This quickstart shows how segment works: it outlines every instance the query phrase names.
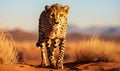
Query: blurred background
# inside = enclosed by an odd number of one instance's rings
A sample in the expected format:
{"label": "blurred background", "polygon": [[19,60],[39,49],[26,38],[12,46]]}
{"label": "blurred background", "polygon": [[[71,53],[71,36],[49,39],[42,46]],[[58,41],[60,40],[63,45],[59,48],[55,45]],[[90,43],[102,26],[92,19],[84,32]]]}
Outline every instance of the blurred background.
{"label": "blurred background", "polygon": [[75,32],[79,33],[88,34],[95,34],[95,33],[99,34],[120,35],[120,0],[78,0],[80,1],[76,0],[43,0],[45,1],[41,0],[0,0],[0,28],[10,30],[20,29],[29,32],[38,32],[38,20],[41,12],[44,10],[44,6],[47,5],[51,5],[55,3],[59,3],[63,5],[69,5],[70,7],[69,15],[68,17],[69,27],[68,34],[71,33]]}
{"label": "blurred background", "polygon": [[[67,32],[68,37],[66,38],[71,39],[72,37],[72,40],[79,40],[87,37],[90,35],[96,35],[104,36],[104,39],[114,39],[118,41],[120,37],[120,1],[118,0],[78,0],[63,0],[65,1],[59,0],[38,0],[0,0],[0,28],[6,30],[10,32],[15,40],[23,41],[27,40],[28,41],[33,40],[37,41],[38,31],[38,25],[39,21],[38,20],[41,13],[44,9],[44,6],[47,5],[51,5],[55,3],[58,3],[63,5],[69,5],[70,7],[69,13],[68,16],[68,34]],[[81,39],[78,39],[79,38]]]}
{"label": "blurred background", "polygon": [[[71,61],[73,57],[75,61],[77,59],[74,57],[78,52],[78,56],[81,54],[79,50],[80,49],[81,50],[85,48],[86,51],[82,51],[86,54],[89,49],[93,48],[93,49],[89,54],[94,53],[92,52],[96,51],[101,54],[97,56],[103,56],[103,52],[98,52],[99,49],[105,52],[109,57],[106,59],[110,60],[109,56],[110,57],[117,58],[113,55],[111,56],[112,51],[107,50],[111,47],[118,51],[115,52],[119,55],[120,55],[120,9],[120,0],[0,0],[0,30],[7,30],[13,37],[16,43],[15,45],[20,53],[21,59],[23,59],[23,63],[24,62],[28,64],[39,64],[41,59],[40,56],[40,50],[35,47],[37,46],[35,46],[38,39],[38,25],[39,21],[38,20],[41,13],[44,9],[44,6],[47,5],[51,5],[55,3],[58,3],[64,5],[68,5],[71,7],[70,8],[68,16],[68,24],[67,43],[65,53],[65,62]],[[91,58],[87,58],[83,60],[94,58],[91,55]],[[3,48],[7,47],[3,45],[5,44],[1,44],[4,46]],[[115,49],[113,46],[111,45],[115,45]],[[8,54],[9,49],[6,53]],[[76,54],[71,54],[72,52]],[[8,48],[10,47],[7,44]],[[71,60],[67,60],[67,59],[71,59]],[[58,53],[58,51],[55,52]]]}

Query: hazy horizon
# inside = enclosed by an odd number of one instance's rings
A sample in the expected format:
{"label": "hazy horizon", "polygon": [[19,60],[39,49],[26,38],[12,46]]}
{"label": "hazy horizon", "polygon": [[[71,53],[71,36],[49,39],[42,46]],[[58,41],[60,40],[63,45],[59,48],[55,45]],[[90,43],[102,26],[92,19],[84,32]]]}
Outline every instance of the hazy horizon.
{"label": "hazy horizon", "polygon": [[64,0],[65,1],[59,0],[49,0],[51,1],[46,0],[42,1],[42,0],[9,0],[0,0],[0,28],[7,29],[22,29],[28,31],[33,31],[33,30],[37,31],[38,29],[38,21],[40,14],[44,9],[44,6],[47,5],[51,5],[55,3],[59,3],[63,5],[69,5],[70,7],[70,9],[68,19],[69,25],[73,25],[78,27],[81,28],[85,28],[93,26],[104,27],[108,27],[113,26],[115,27],[120,26],[120,0],[81,0],[77,1],[77,0],[72,1]]}

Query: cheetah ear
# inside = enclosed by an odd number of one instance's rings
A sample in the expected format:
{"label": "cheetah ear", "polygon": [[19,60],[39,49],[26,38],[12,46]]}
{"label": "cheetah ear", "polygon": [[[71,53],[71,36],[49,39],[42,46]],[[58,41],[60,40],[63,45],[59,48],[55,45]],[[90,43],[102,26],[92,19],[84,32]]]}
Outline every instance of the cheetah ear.
{"label": "cheetah ear", "polygon": [[48,11],[51,7],[47,5],[44,7],[46,8],[44,9]]}
{"label": "cheetah ear", "polygon": [[70,7],[66,5],[66,6],[63,7],[64,10],[68,13],[69,8]]}

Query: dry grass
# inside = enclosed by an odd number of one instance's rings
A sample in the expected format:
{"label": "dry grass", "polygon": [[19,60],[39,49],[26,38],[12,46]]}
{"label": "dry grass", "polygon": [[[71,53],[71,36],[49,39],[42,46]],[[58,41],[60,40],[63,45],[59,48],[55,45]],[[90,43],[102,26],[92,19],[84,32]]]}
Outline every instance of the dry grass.
{"label": "dry grass", "polygon": [[16,48],[14,46],[14,40],[13,40],[11,35],[3,31],[0,31],[0,57],[1,63],[9,65],[13,65],[17,63],[17,55]]}
{"label": "dry grass", "polygon": [[98,37],[96,36],[91,37],[89,40],[86,40],[80,41],[77,48],[75,48],[75,52],[74,52],[76,57],[76,61],[82,63],[97,62],[103,61],[104,62],[118,61],[118,57],[117,59],[118,55],[117,57],[114,49],[115,49],[114,43],[107,41],[102,40]]}

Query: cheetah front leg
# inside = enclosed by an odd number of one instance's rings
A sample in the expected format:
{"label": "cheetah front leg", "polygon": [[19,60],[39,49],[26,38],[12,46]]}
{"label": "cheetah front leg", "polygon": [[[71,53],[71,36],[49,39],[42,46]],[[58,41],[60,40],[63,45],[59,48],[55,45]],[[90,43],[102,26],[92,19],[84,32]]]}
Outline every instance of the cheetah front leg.
{"label": "cheetah front leg", "polygon": [[40,48],[41,48],[41,58],[42,58],[41,62],[41,66],[44,67],[48,66],[46,58],[45,49],[44,44],[46,43],[42,42],[41,43],[39,42],[35,45]]}
{"label": "cheetah front leg", "polygon": [[44,67],[48,66],[46,57],[45,50],[44,43],[42,43],[41,50],[41,58],[42,56],[41,66]]}
{"label": "cheetah front leg", "polygon": [[65,38],[61,38],[60,40],[59,49],[59,55],[57,59],[56,67],[59,68],[63,69],[63,64],[64,52],[66,41],[66,39]]}
{"label": "cheetah front leg", "polygon": [[56,61],[54,55],[54,49],[55,45],[54,47],[55,41],[56,40],[50,39],[46,42],[46,45],[48,56],[49,61],[50,65],[50,67],[55,68],[56,66]]}

